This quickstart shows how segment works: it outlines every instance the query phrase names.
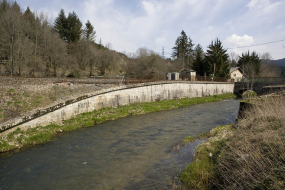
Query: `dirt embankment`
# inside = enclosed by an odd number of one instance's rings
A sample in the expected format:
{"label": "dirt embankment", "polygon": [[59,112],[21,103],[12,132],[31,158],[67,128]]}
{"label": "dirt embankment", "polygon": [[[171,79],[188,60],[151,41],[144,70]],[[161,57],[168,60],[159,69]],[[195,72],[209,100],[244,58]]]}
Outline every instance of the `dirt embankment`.
{"label": "dirt embankment", "polygon": [[22,116],[26,113],[32,112],[38,109],[43,109],[49,106],[71,99],[103,89],[109,88],[114,86],[118,86],[118,84],[102,84],[96,83],[96,86],[93,79],[83,79],[61,78],[32,78],[0,77],[0,124],[13,118]]}

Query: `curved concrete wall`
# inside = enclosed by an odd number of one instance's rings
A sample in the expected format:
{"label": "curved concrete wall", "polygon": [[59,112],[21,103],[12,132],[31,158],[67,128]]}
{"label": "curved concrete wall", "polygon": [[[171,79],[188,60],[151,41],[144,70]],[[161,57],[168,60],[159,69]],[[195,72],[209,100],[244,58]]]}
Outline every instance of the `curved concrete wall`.
{"label": "curved concrete wall", "polygon": [[61,124],[65,120],[73,117],[81,113],[88,112],[99,109],[109,107],[116,107],[136,103],[157,101],[164,100],[198,97],[228,93],[233,93],[234,89],[234,83],[214,83],[209,82],[205,83],[199,82],[170,82],[166,83],[164,82],[162,83],[155,83],[123,86],[111,89],[92,96],[83,100],[61,107],[54,111],[45,114],[26,122],[16,125],[16,127],[10,126],[10,129],[3,132],[0,134],[2,135],[6,134],[19,127],[24,130],[35,127],[40,126],[44,126],[52,123],[57,124]]}

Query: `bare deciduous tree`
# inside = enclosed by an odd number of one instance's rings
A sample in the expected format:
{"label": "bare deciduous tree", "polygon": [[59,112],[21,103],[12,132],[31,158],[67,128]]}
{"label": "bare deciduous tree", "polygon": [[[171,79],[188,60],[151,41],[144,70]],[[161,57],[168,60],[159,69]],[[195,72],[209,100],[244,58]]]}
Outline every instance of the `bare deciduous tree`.
{"label": "bare deciduous tree", "polygon": [[259,76],[262,77],[280,77],[281,75],[281,71],[280,67],[271,63],[272,57],[270,53],[266,52],[260,56],[261,58],[261,63],[260,72]]}
{"label": "bare deciduous tree", "polygon": [[19,5],[15,2],[14,2],[11,7],[12,8],[8,9],[2,13],[1,25],[2,27],[3,34],[2,38],[6,39],[4,43],[2,43],[2,47],[7,49],[8,55],[7,53],[8,60],[9,58],[10,70],[10,75],[13,76],[14,74],[14,65],[15,47],[15,43],[17,39],[18,35],[19,31],[20,33],[21,17],[22,13],[21,13]]}
{"label": "bare deciduous tree", "polygon": [[232,67],[236,67],[239,59],[239,57],[235,52],[231,52],[229,55],[230,66]]}

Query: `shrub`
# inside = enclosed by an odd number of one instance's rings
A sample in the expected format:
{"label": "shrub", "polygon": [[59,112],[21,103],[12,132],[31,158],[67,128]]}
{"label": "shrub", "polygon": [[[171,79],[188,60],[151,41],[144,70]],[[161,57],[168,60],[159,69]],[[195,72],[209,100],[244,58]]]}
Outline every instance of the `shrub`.
{"label": "shrub", "polygon": [[80,71],[76,69],[74,70],[67,75],[67,77],[71,77],[80,78],[81,74],[80,76]]}
{"label": "shrub", "polygon": [[242,95],[242,97],[246,98],[250,97],[254,97],[257,96],[257,92],[256,94],[255,92],[251,90],[249,90],[245,91]]}

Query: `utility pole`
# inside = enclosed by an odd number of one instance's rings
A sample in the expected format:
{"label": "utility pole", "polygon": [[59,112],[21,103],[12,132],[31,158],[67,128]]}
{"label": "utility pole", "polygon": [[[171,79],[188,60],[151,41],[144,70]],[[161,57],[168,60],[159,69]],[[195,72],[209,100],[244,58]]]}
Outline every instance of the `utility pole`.
{"label": "utility pole", "polygon": [[[164,45],[162,48],[162,59],[165,59],[165,54]],[[166,64],[168,63],[165,63],[165,70],[167,73],[167,65]]]}
{"label": "utility pole", "polygon": [[215,71],[216,63],[214,63],[214,73],[213,78],[215,75]]}
{"label": "utility pole", "polygon": [[184,69],[184,48],[183,50],[183,71]]}

